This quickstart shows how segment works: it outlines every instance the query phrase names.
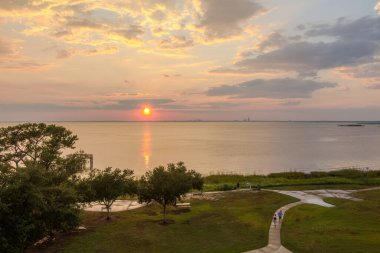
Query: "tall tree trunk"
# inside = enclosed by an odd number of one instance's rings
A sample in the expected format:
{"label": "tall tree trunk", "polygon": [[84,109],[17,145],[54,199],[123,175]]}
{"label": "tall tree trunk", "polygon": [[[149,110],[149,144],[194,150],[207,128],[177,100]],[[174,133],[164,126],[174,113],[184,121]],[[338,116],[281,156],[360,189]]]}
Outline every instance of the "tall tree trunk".
{"label": "tall tree trunk", "polygon": [[107,205],[106,207],[107,209],[107,220],[110,220],[110,206]]}
{"label": "tall tree trunk", "polygon": [[163,217],[163,223],[166,224],[166,203],[164,203],[163,208],[163,215],[164,219]]}

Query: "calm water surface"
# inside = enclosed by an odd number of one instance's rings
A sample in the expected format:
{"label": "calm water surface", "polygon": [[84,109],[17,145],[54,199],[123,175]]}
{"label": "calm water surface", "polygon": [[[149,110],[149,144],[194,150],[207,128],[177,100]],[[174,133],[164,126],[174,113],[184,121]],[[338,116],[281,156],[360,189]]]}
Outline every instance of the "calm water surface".
{"label": "calm water surface", "polygon": [[[93,154],[95,167],[104,168],[108,166],[133,169],[137,175],[141,175],[148,169],[171,162],[184,161],[188,168],[195,169],[205,174],[220,172],[229,172],[265,174],[272,172],[295,170],[301,171],[324,170],[335,168],[356,166],[363,167],[380,168],[380,127],[376,125],[367,125],[363,127],[338,127],[340,123],[290,122],[103,122],[69,123],[65,122],[56,124],[63,125],[78,135],[77,148]],[[8,125],[3,123],[0,126]]]}

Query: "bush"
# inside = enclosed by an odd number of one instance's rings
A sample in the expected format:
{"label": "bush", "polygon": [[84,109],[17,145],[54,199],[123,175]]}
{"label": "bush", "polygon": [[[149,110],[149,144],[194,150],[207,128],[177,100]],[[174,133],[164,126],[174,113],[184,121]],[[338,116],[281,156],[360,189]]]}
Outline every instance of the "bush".
{"label": "bush", "polygon": [[226,184],[222,184],[224,185],[218,185],[216,188],[217,191],[227,191],[236,189],[236,185]]}

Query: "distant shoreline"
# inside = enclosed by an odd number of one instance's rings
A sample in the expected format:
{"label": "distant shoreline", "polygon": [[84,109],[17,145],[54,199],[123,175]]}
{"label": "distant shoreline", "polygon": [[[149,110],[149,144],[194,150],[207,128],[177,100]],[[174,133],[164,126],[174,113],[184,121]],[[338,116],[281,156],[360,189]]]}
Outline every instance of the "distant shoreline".
{"label": "distant shoreline", "polygon": [[353,123],[365,125],[366,124],[379,124],[380,126],[380,121],[339,121],[341,120],[335,121],[326,120],[306,121],[297,121],[287,120],[289,121],[283,120],[284,121],[278,120],[252,120],[248,121],[240,120],[182,120],[174,121],[176,120],[160,121],[109,121],[106,120],[102,121],[0,121],[1,124],[10,123],[27,123],[31,122],[44,123],[144,123],[148,122],[155,123],[220,123],[229,123],[227,122],[236,123],[277,123],[275,122],[282,123]]}

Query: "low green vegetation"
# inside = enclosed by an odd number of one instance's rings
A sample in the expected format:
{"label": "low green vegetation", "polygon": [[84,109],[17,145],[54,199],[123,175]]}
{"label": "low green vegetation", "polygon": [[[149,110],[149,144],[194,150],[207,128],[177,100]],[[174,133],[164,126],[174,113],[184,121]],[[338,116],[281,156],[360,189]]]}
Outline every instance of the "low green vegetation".
{"label": "low green vegetation", "polygon": [[380,170],[364,170],[352,168],[323,172],[313,172],[309,173],[297,172],[272,173],[266,176],[262,175],[250,175],[228,174],[219,174],[206,176],[205,179],[204,191],[210,191],[229,190],[239,188],[250,188],[248,187],[257,188],[286,189],[288,190],[293,189],[324,189],[328,188],[351,189],[363,188],[380,185]]}
{"label": "low green vegetation", "polygon": [[169,225],[164,225],[160,222],[162,217],[162,208],[156,204],[125,212],[115,213],[114,218],[109,222],[105,222],[103,214],[84,212],[84,224],[90,230],[65,239],[63,243],[59,242],[44,250],[39,248],[38,252],[68,252],[73,253],[78,252],[82,253],[93,252],[137,252],[163,252],[168,253],[203,252],[207,253],[218,252],[234,252],[238,253],[266,246],[268,239],[268,230],[273,212],[279,207],[296,200],[290,197],[270,192],[254,192],[246,191],[242,192],[229,192],[213,195],[216,199],[191,199],[191,210],[177,209],[169,206],[167,218]]}
{"label": "low green vegetation", "polygon": [[326,201],[337,206],[333,208],[326,208],[314,205],[300,205],[288,211],[281,231],[283,244],[290,250],[301,253],[303,252],[308,253],[319,252],[338,253],[342,252],[351,253],[375,253],[379,252],[380,242],[380,190],[375,191],[361,192],[355,194],[355,197],[363,199],[365,201],[356,202],[349,200],[330,198],[326,199]]}

